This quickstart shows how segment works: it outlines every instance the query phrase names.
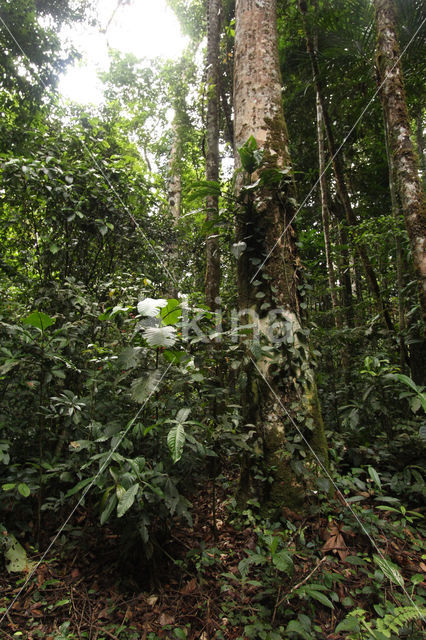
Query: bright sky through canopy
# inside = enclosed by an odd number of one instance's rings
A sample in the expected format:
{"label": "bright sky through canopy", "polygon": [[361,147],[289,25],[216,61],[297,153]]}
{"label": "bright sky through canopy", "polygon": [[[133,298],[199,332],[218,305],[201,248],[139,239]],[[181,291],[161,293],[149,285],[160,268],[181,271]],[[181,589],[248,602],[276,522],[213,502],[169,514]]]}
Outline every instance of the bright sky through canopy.
{"label": "bright sky through canopy", "polygon": [[[83,55],[83,61],[68,70],[61,80],[59,86],[60,93],[66,97],[81,103],[100,102],[102,94],[102,86],[96,75],[96,70],[108,70],[108,46],[124,53],[131,53],[140,58],[153,58],[158,57],[175,59],[179,57],[187,43],[187,39],[182,35],[178,21],[172,10],[167,5],[166,0],[130,0],[129,4],[126,3],[119,7],[109,25],[107,33],[103,34],[96,28],[83,27],[67,31],[64,35],[74,43],[76,47]],[[118,0],[96,0],[97,15],[104,30],[117,6]]]}

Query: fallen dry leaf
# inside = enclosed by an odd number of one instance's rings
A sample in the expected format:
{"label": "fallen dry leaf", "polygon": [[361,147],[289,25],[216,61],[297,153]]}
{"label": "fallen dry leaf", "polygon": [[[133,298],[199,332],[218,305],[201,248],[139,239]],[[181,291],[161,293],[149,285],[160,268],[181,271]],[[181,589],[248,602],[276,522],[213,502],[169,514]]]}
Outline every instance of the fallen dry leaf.
{"label": "fallen dry leaf", "polygon": [[174,616],[172,616],[166,613],[162,613],[160,616],[159,620],[159,624],[162,626],[167,626],[165,625],[173,624],[175,620]]}
{"label": "fallen dry leaf", "polygon": [[198,584],[196,578],[192,578],[181,590],[181,594],[183,595],[187,595],[192,593],[197,590],[198,586]]}

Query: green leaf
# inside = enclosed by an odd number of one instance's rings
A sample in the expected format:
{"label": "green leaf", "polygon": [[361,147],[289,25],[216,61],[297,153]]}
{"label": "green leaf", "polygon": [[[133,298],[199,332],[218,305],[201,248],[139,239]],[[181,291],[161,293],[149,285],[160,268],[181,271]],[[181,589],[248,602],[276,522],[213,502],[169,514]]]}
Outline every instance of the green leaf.
{"label": "green leaf", "polygon": [[286,634],[291,633],[295,633],[306,640],[312,640],[312,633],[309,633],[302,625],[299,621],[295,620],[291,620],[288,624],[286,630]]}
{"label": "green leaf", "polygon": [[101,514],[100,518],[100,522],[101,526],[107,522],[117,503],[117,497],[115,493],[113,493],[109,498],[107,503],[104,509]]}
{"label": "green leaf", "polygon": [[289,575],[291,575],[293,571],[293,561],[290,553],[286,550],[282,550],[277,553],[273,555],[272,560],[273,564],[278,570],[283,572]]}
{"label": "green leaf", "polygon": [[9,573],[14,572],[30,572],[35,564],[36,563],[29,561],[25,550],[12,534],[8,534],[7,546],[8,547],[5,553],[6,568]]}
{"label": "green leaf", "polygon": [[24,497],[26,498],[27,497],[30,495],[31,491],[29,487],[26,483],[19,483],[17,489],[18,487],[18,492]]}
{"label": "green leaf", "polygon": [[190,408],[183,408],[178,411],[178,412],[176,416],[176,421],[181,424],[185,423],[188,418],[190,414],[191,410]]}
{"label": "green leaf", "polygon": [[180,423],[172,427],[167,437],[167,442],[174,464],[181,458],[183,451],[185,441],[186,437],[185,431],[183,425]]}
{"label": "green leaf", "polygon": [[2,376],[9,372],[11,369],[18,365],[19,365],[20,361],[18,360],[8,360],[1,366],[0,367],[0,376]]}
{"label": "green leaf", "polygon": [[47,328],[55,323],[56,319],[51,317],[46,314],[42,312],[35,311],[28,316],[24,319],[22,321],[23,324],[35,327],[43,331]]}
{"label": "green leaf", "polygon": [[315,599],[325,606],[330,607],[328,608],[334,609],[334,607],[331,601],[325,594],[318,590],[307,587],[305,587],[304,590],[307,595],[314,599]]}
{"label": "green leaf", "polygon": [[177,332],[175,327],[171,326],[166,326],[164,327],[150,327],[146,328],[143,332],[143,336],[147,342],[149,346],[156,347],[172,347],[177,340]]}
{"label": "green leaf", "polygon": [[385,576],[392,582],[402,587],[404,586],[404,580],[401,574],[398,566],[389,560],[383,558],[373,554],[373,558],[375,562],[379,567]]}
{"label": "green leaf", "polygon": [[143,377],[137,379],[132,382],[131,387],[132,399],[141,404],[154,392],[158,384],[160,378],[158,371],[154,371]]}
{"label": "green leaf", "polygon": [[155,317],[159,315],[160,309],[166,306],[168,302],[166,299],[158,299],[146,298],[138,303],[137,308],[139,314],[143,316],[150,317]]}
{"label": "green leaf", "polygon": [[120,518],[131,508],[133,504],[139,489],[139,484],[135,484],[131,487],[120,497],[117,508],[117,517]]}
{"label": "green leaf", "polygon": [[57,607],[63,606],[70,603],[70,599],[66,598],[58,601],[52,606]]}
{"label": "green leaf", "polygon": [[117,359],[117,366],[121,369],[125,370],[134,368],[138,366],[140,362],[139,355],[140,355],[141,347],[126,347],[120,354]]}
{"label": "green leaf", "polygon": [[377,472],[373,467],[369,466],[368,468],[368,472],[371,478],[377,486],[381,489],[381,483],[380,478]]}
{"label": "green leaf", "polygon": [[358,620],[352,615],[350,613],[344,620],[337,625],[335,632],[338,633],[345,631],[350,631],[359,633],[361,630]]}
{"label": "green leaf", "polygon": [[174,364],[178,364],[184,361],[189,359],[188,353],[186,352],[177,351],[165,350],[162,355],[167,361],[172,363]]}
{"label": "green leaf", "polygon": [[2,485],[2,490],[5,491],[9,491],[14,489],[16,485],[16,483],[7,483]]}
{"label": "green leaf", "polygon": [[175,299],[169,299],[166,306],[161,309],[160,314],[163,326],[176,325],[182,314],[182,310],[179,301]]}
{"label": "green leaf", "polygon": [[253,136],[250,136],[246,143],[239,148],[238,151],[243,169],[250,174],[254,172],[260,165],[262,160],[263,154],[258,148],[257,142]]}
{"label": "green leaf", "polygon": [[66,497],[70,497],[75,494],[79,492],[82,488],[86,487],[88,484],[92,482],[93,478],[91,477],[85,479],[81,481],[67,492]]}
{"label": "green leaf", "polygon": [[221,184],[215,181],[210,181],[204,180],[193,183],[190,187],[191,191],[187,197],[187,202],[190,203],[198,199],[202,199],[209,196],[215,197],[219,197],[221,193]]}

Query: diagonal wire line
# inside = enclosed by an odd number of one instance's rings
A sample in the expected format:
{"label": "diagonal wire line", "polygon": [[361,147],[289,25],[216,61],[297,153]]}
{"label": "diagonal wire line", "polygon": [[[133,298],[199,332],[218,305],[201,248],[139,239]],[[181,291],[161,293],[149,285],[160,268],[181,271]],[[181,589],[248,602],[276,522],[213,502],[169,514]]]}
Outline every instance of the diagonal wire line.
{"label": "diagonal wire line", "polygon": [[53,538],[41,557],[33,568],[28,574],[24,583],[7,608],[0,620],[0,626],[8,614],[15,603],[19,598],[30,580],[50,551],[79,507],[94,484],[99,477],[106,469],[113,455],[143,410],[147,403],[157,390],[171,367],[173,363],[169,363],[166,369],[135,415],[129,423],[119,439],[109,453],[105,461],[103,462],[98,471],[84,490],[80,498]]}
{"label": "diagonal wire line", "polygon": [[[359,525],[362,530],[368,538],[382,560],[387,564],[386,559],[374,539],[364,525],[349,503],[343,495],[332,477],[330,473],[300,429],[285,406],[281,399],[275,391],[251,355],[250,354],[250,359],[255,368],[262,378],[273,395],[308,448],[314,457],[319,466],[332,484],[339,496],[343,501],[345,505]],[[401,587],[408,599],[419,614],[421,619],[426,619],[421,614],[420,610],[416,603],[415,603],[403,584]]]}
{"label": "diagonal wire line", "polygon": [[[148,245],[155,258],[176,286],[177,284],[176,279],[162,259],[152,243],[147,236],[139,223],[131,212],[128,206],[123,201],[121,197],[96,159],[94,155],[82,137],[80,135],[79,140],[87,154],[89,155],[92,162],[102,176],[104,181],[112,192],[119,203],[128,215],[138,232],[143,238]],[[3,25],[24,57],[31,63],[31,59],[14,35],[0,14],[0,21]],[[36,72],[40,83],[47,92],[51,91],[44,81],[41,77],[38,69]],[[53,93],[60,97],[57,91]]]}
{"label": "diagonal wire line", "polygon": [[323,171],[316,181],[303,201],[299,206],[282,233],[262,263],[258,268],[256,272],[250,281],[251,284],[262,269],[285,234],[292,223],[317,187],[320,182],[321,178],[325,175],[335,158],[340,152],[368,110],[382,88],[385,82],[398,64],[403,56],[418,33],[425,23],[426,21],[426,17],[416,30],[402,51],[392,67],[386,74],[384,78],[364,108],[348,133],[344,138],[342,142],[332,157],[330,158]]}

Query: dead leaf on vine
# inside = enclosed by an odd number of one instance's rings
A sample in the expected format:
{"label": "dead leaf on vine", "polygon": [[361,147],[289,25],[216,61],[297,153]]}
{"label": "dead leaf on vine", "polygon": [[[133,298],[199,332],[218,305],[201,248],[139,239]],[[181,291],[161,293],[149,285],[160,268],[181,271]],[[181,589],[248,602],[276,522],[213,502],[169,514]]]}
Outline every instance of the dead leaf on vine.
{"label": "dead leaf on vine", "polygon": [[337,553],[343,562],[349,553],[342,533],[337,525],[332,524],[327,532],[327,539],[325,543],[322,548],[323,552],[331,551],[336,554]]}

